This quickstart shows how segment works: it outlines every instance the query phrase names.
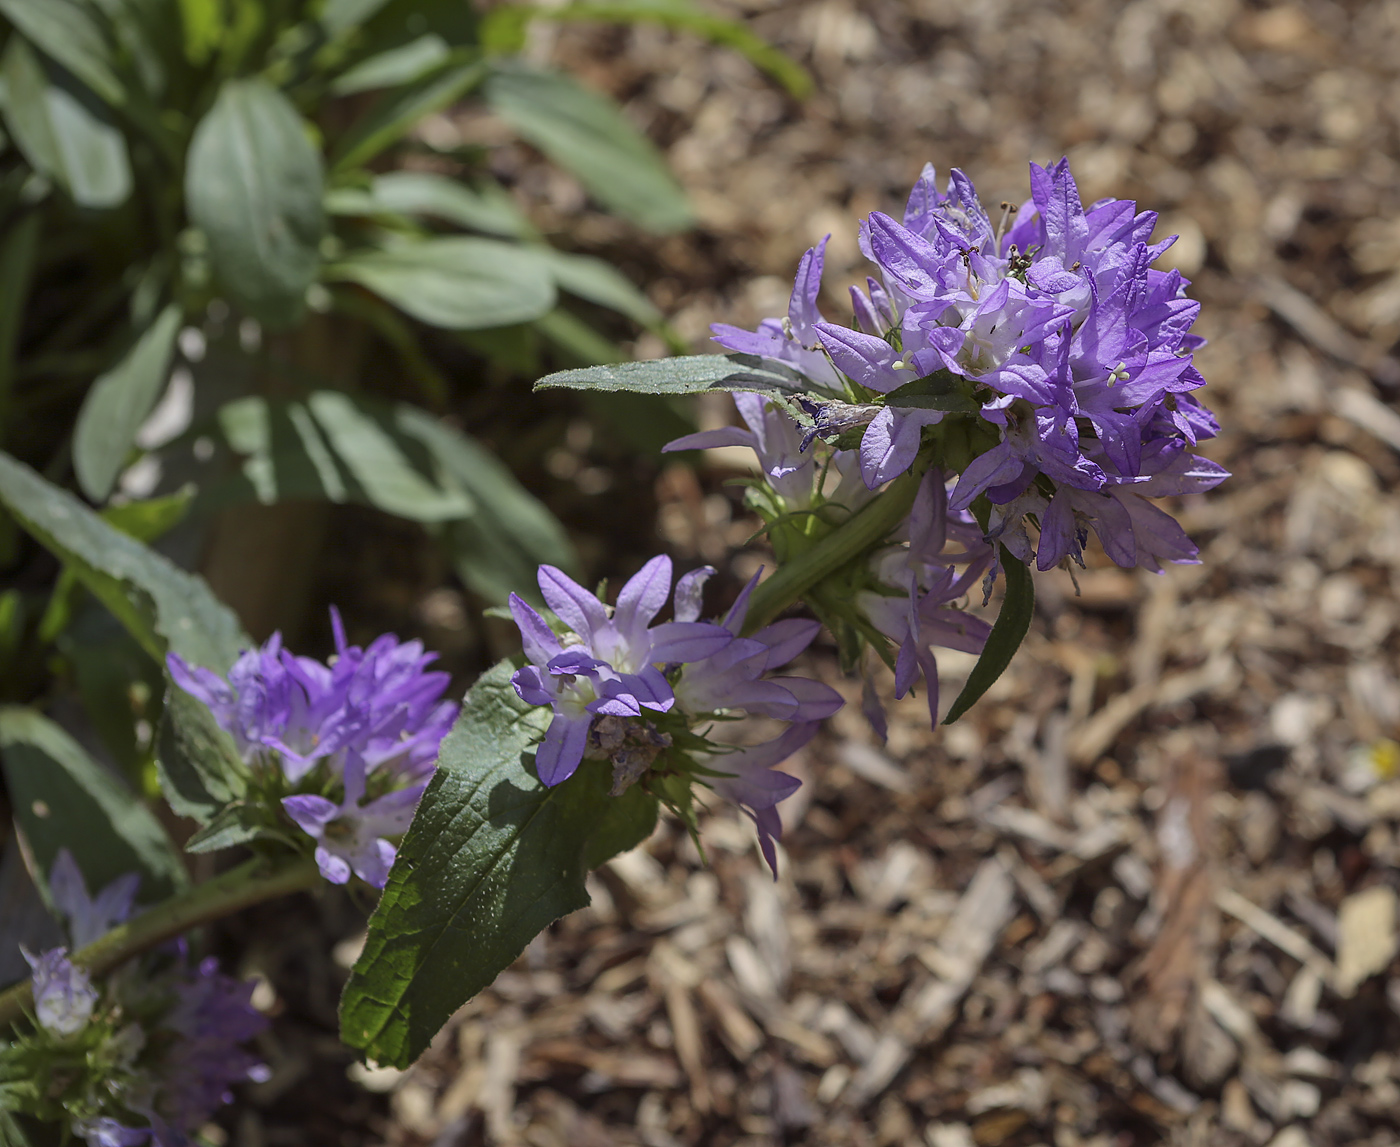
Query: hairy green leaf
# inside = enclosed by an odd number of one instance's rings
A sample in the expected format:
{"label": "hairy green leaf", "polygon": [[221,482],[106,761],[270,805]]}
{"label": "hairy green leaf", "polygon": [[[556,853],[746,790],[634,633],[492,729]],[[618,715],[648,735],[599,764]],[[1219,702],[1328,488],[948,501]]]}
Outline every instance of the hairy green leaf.
{"label": "hairy green leaf", "polygon": [[613,101],[559,73],[501,63],[486,84],[487,102],[530,143],[576,176],[591,195],[606,208],[644,228],[663,234],[691,227],[695,219],[682,189],[670,172],[661,154],[624,116]]}
{"label": "hairy green leaf", "polygon": [[216,599],[203,580],[174,566],[168,560],[109,524],[76,498],[48,482],[9,455],[0,452],[0,500],[25,530],[62,560],[78,579],[121,621],[152,657],[161,660],[169,647],[191,662],[224,672],[242,649],[251,644],[231,611]]}
{"label": "hairy green leaf", "polygon": [[214,104],[196,128],[190,145],[185,182],[190,219],[206,234],[215,276],[232,301],[271,327],[286,327],[299,320],[306,292],[320,270],[319,246],[326,224],[322,202],[324,189],[320,155],[307,135],[306,126],[287,97],[260,78],[226,81]]}
{"label": "hairy green leaf", "polygon": [[117,365],[97,379],[88,393],[77,418],[73,442],[74,466],[82,492],[95,501],[104,501],[110,493],[140,427],[164,389],[182,314],[178,304],[169,304]]}
{"label": "hairy green leaf", "polygon": [[555,289],[548,265],[536,250],[489,239],[447,237],[398,242],[382,249],[356,252],[326,269],[327,279],[355,281],[424,323],[449,329],[466,330],[511,325],[540,317],[554,307]]}
{"label": "hairy green leaf", "polygon": [[44,63],[21,36],[11,37],[0,65],[5,84],[4,118],[31,167],[58,183],[80,207],[109,208],[123,203],[132,192],[132,174],[123,135],[110,119],[106,109],[66,73]]}
{"label": "hairy green leaf", "polygon": [[1006,589],[1002,606],[982,652],[962,690],[942,722],[948,724],[957,720],[991,687],[1007,668],[1028,632],[1034,612],[1034,583],[1027,565],[1013,556],[1004,546],[1000,546],[1000,561],[1006,577]]}
{"label": "hairy green leaf", "polygon": [[550,790],[534,776],[529,747],[541,737],[550,711],[526,706],[508,684],[513,665],[503,661],[479,679],[441,750],[438,769],[402,845],[341,1004],[342,1039],[378,1062],[407,1067],[458,1007],[489,984],[549,923],[589,903],[583,882],[588,870],[645,839],[655,825],[657,801],[635,786],[618,799],[608,795],[610,779],[604,762],[587,762],[573,778]]}
{"label": "hairy green leaf", "polygon": [[599,391],[627,391],[657,395],[691,394],[714,390],[800,392],[806,387],[801,378],[775,361],[749,355],[730,354],[689,356],[601,365],[549,374],[535,383],[535,389],[562,388]]}
{"label": "hairy green leaf", "polygon": [[189,878],[170,839],[148,808],[58,725],[30,707],[0,706],[0,750],[10,800],[41,873],[45,879],[60,848],[69,848],[93,893],[127,871],[141,873],[140,899],[145,903],[161,899],[187,884]]}

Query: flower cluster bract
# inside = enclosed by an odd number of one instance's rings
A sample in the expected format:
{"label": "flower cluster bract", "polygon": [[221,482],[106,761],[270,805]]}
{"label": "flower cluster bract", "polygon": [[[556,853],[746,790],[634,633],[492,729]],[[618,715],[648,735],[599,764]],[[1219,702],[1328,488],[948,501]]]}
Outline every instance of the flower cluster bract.
{"label": "flower cluster bract", "polygon": [[652,624],[672,594],[672,563],[665,555],[652,559],[622,587],[613,609],[552,565],[539,568],[540,593],[562,627],[561,633],[517,594],[509,600],[530,663],[513,674],[512,685],[529,705],[551,706],[553,717],[535,758],[540,781],[550,787],[569,779],[586,756],[612,762],[615,795],[645,776],[682,735],[715,718],[741,713],[792,721],[792,729],[768,744],[741,750],[704,741],[684,754],[670,752],[668,766],[700,765],[715,778],[713,788],[742,806],[756,822],[770,864],[776,863],[773,841],[781,831],[774,805],[797,788],[799,781],[771,769],[811,737],[819,721],[839,709],[843,698],[830,687],[806,678],[768,675],[803,652],[820,631],[819,622],[796,619],[779,621],[748,636],[740,636],[756,574],[721,622],[700,621],[702,586],[715,571],[707,566],[685,574],[675,586],[673,620]]}
{"label": "flower cluster bract", "polygon": [[243,652],[225,679],[207,669],[191,666],[173,652],[166,657],[174,683],[207,705],[221,726],[230,733],[248,765],[273,769],[277,784],[292,790],[280,803],[297,826],[316,841],[315,856],[323,876],[332,883],[345,884],[352,873],[382,889],[397,851],[391,839],[404,833],[435,765],[439,744],[457,715],[457,704],[440,699],[449,682],[449,674],[426,670],[436,655],[425,653],[421,641],[402,642],[387,633],[365,648],[349,645],[338,611],[331,609],[336,652],[329,664],[288,653],[277,634],[260,648]]}
{"label": "flower cluster bract", "polygon": [[[267,1079],[266,1068],[242,1046],[266,1028],[268,1020],[250,1004],[253,984],[224,976],[211,957],[192,967],[181,942],[117,970],[100,990],[61,946],[27,958],[31,966],[37,1030],[8,1051],[33,1076],[35,1113],[60,1110],[73,1134],[95,1147],[187,1147],[193,1134],[219,1106],[232,1100],[229,1086],[244,1079]],[[53,864],[50,883],[54,905],[65,919],[73,947],[82,948],[128,917],[139,880],[134,874],[123,876],[91,898],[72,854],[62,849]]]}

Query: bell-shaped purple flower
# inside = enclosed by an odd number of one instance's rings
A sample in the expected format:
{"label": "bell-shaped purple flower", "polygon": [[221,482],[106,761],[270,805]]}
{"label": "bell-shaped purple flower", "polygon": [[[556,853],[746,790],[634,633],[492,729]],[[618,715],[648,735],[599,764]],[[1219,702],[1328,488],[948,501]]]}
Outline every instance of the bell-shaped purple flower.
{"label": "bell-shaped purple flower", "polygon": [[819,721],[791,725],[781,736],[769,742],[716,755],[704,761],[707,767],[724,775],[712,778],[710,783],[717,793],[738,805],[755,822],[762,852],[776,880],[777,874],[776,842],[781,838],[782,824],[775,806],[799,789],[801,782],[796,778],[776,770],[776,766],[810,741],[819,727]]}
{"label": "bell-shaped purple flower", "polygon": [[36,1019],[44,1030],[58,1037],[72,1036],[86,1027],[100,997],[87,972],[70,961],[65,947],[57,947],[36,956],[21,948],[22,953],[32,970],[32,986]]}
{"label": "bell-shaped purple flower", "polygon": [[671,594],[672,562],[663,555],[651,560],[623,586],[613,610],[554,566],[540,566],[539,585],[546,602],[578,641],[566,646],[541,616],[517,595],[510,596],[510,610],[521,632],[526,655],[531,663],[514,673],[511,684],[526,703],[551,706],[554,716],[536,755],[536,770],[543,784],[552,787],[574,774],[588,746],[588,731],[596,716],[637,718],[646,710],[665,713],[675,704],[674,694],[661,669],[712,656],[733,641],[733,635],[721,627],[692,619],[650,624]]}
{"label": "bell-shaped purple flower", "polygon": [[388,838],[401,836],[407,829],[428,781],[424,780],[364,802],[366,766],[358,754],[351,754],[344,769],[344,798],[338,803],[316,794],[298,794],[283,798],[282,805],[295,824],[316,841],[314,855],[321,873],[331,884],[346,884],[352,872],[374,888],[384,888],[397,851]]}
{"label": "bell-shaped purple flower", "polygon": [[75,949],[81,949],[102,936],[129,917],[140,879],[137,873],[124,874],[111,882],[94,897],[89,896],[85,881],[70,851],[64,847],[58,851],[49,874],[49,891],[55,907],[66,919],[70,938]]}
{"label": "bell-shaped purple flower", "polygon": [[[769,672],[787,664],[807,648],[820,632],[820,622],[795,618],[779,620],[746,638],[738,636],[746,617],[749,598],[758,581],[760,570],[745,586],[721,624],[735,639],[713,656],[684,665],[674,686],[676,699],[682,710],[692,716],[738,709],[750,714],[797,722],[819,721],[839,711],[844,699],[831,687],[804,677],[764,677]],[[684,591],[687,611],[693,609],[698,617],[698,594],[705,579],[714,572],[709,566],[685,575],[677,589],[677,617],[681,616],[680,598]]]}

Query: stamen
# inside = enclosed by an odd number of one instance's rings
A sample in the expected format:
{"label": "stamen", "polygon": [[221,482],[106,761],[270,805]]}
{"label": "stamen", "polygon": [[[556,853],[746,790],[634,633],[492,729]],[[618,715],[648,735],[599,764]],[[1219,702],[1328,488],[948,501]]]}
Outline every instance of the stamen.
{"label": "stamen", "polygon": [[1002,213],[998,223],[995,238],[995,250],[1000,251],[1001,244],[1008,220],[1019,210],[1016,205],[1004,200],[1000,204]]}

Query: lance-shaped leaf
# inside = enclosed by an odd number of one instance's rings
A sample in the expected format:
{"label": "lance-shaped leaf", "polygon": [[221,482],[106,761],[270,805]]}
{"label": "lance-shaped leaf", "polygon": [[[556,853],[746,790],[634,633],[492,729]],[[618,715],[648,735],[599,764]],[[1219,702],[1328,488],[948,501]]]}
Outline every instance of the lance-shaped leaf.
{"label": "lance-shaped leaf", "polygon": [[374,178],[368,187],[337,188],[328,193],[325,206],[330,213],[340,215],[373,215],[377,214],[420,215],[441,219],[468,230],[511,238],[527,238],[536,234],[534,227],[499,185],[487,181],[475,187],[443,175],[420,172],[391,172]]}
{"label": "lance-shaped leaf", "polygon": [[654,232],[669,233],[692,225],[694,218],[684,193],[655,147],[626,119],[613,101],[562,74],[514,65],[501,65],[488,82],[484,93],[491,106],[527,140],[555,162],[572,172],[597,201],[618,215]]}
{"label": "lance-shaped leaf", "polygon": [[488,449],[442,422],[402,403],[394,409],[397,429],[424,444],[444,474],[472,496],[476,510],[471,516],[448,526],[445,539],[459,575],[478,595],[503,603],[513,590],[533,598],[536,570],[543,563],[575,570],[579,561],[564,529],[547,507],[521,486],[510,471]]}
{"label": "lance-shaped leaf", "polygon": [[443,743],[437,772],[406,835],[341,1004],[342,1039],[380,1063],[408,1066],[459,1006],[488,985],[550,923],[590,902],[583,883],[587,872],[617,853],[641,842],[653,829],[658,804],[636,785],[619,798],[608,796],[610,778],[603,762],[588,762],[567,782],[548,790],[535,777],[530,747],[541,738],[550,710],[525,706],[508,683],[513,666],[503,661],[483,676],[469,693],[458,721]]}
{"label": "lance-shaped leaf", "polygon": [[960,693],[949,710],[943,723],[950,724],[963,715],[996,681],[1009,665],[1027,633],[1034,613],[1034,584],[1028,567],[1001,545],[1000,562],[1006,577],[1005,595],[1000,612],[979,658]]}
{"label": "lance-shaped leaf", "polygon": [[74,430],[74,467],[83,492],[97,502],[108,497],[140,427],[163,390],[181,318],[181,309],[173,303],[166,307],[119,363],[96,380],[85,399]]}
{"label": "lance-shaped leaf", "polygon": [[0,707],[0,757],[11,802],[42,876],[47,875],[60,848],[70,849],[93,892],[127,871],[141,873],[140,899],[149,903],[187,885],[189,879],[176,851],[162,827],[142,801],[99,764],[66,731],[34,709],[17,706]]}
{"label": "lance-shaped leaf", "polygon": [[572,294],[625,315],[644,326],[660,323],[661,313],[637,287],[612,265],[601,259],[544,248],[540,251],[549,264],[559,288]]}
{"label": "lance-shaped leaf", "polygon": [[22,527],[63,561],[76,577],[119,619],[152,657],[162,661],[167,649],[173,649],[187,660],[223,673],[250,643],[232,612],[216,599],[206,583],[111,525],[76,498],[48,482],[9,455],[0,452],[0,500]]}
{"label": "lance-shaped leaf", "polygon": [[105,101],[115,106],[124,105],[128,94],[117,74],[114,47],[104,33],[92,7],[77,0],[0,0],[0,12],[36,46],[72,73]]}
{"label": "lance-shaped leaf", "polygon": [[445,237],[395,243],[382,249],[356,252],[326,269],[326,279],[355,281],[424,323],[453,330],[474,330],[526,322],[546,314],[555,304],[554,277],[545,261],[534,249],[484,238]]}
{"label": "lance-shaped leaf", "polygon": [[562,388],[601,391],[628,391],[658,395],[682,395],[715,390],[799,392],[807,388],[803,379],[776,361],[743,354],[702,355],[600,365],[553,373],[535,382],[535,389]]}
{"label": "lance-shaped leaf", "polygon": [[289,327],[303,311],[305,293],[320,270],[319,244],[325,231],[322,162],[296,109],[284,95],[262,79],[226,81],[213,106],[196,128],[190,144],[185,180],[186,198],[191,219],[206,235],[216,278],[233,301],[270,326]]}
{"label": "lance-shaped leaf", "polygon": [[125,202],[132,189],[132,175],[124,137],[108,116],[107,109],[67,72],[43,62],[22,37],[14,36],[7,45],[1,67],[5,84],[4,118],[30,165],[56,182],[83,208],[110,208]]}
{"label": "lance-shaped leaf", "polygon": [[478,60],[462,58],[460,53],[454,53],[452,59],[406,86],[388,91],[337,142],[331,158],[332,173],[339,174],[362,165],[404,136],[412,126],[428,115],[449,105],[479,83],[486,75],[486,66]]}

